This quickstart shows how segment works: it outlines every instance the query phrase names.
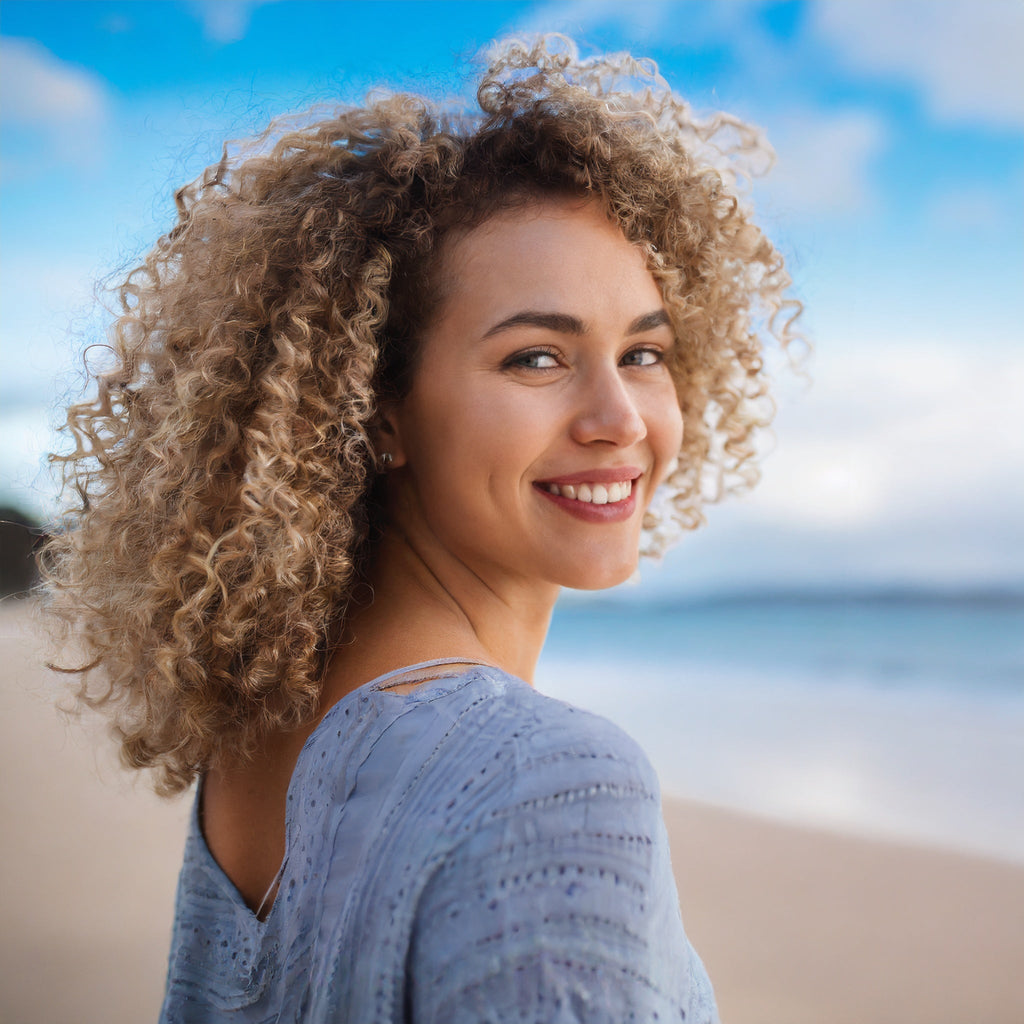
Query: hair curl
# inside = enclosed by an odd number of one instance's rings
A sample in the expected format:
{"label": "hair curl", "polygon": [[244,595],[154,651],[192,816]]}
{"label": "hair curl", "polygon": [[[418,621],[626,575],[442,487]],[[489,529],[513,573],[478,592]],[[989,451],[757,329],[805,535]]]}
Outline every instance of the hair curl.
{"label": "hair curl", "polygon": [[297,725],[315,712],[324,664],[371,541],[374,518],[371,431],[379,398],[402,395],[415,368],[416,340],[444,293],[439,246],[449,232],[466,230],[499,210],[547,193],[595,197],[645,255],[680,341],[675,373],[685,429],[679,464],[645,523],[645,553],[658,554],[678,532],[701,523],[703,503],[755,482],[753,435],[772,415],[761,354],[764,340],[789,344],[798,303],[783,296],[789,283],[782,259],[739,202],[728,166],[770,153],[758,131],[725,114],[699,121],[650,64],[622,55],[580,61],[571,42],[550,36],[534,45],[508,41],[495,50],[479,84],[477,113],[457,113],[410,95],[382,96],[305,121],[276,120],[256,142],[234,149],[176,195],[177,222],[118,289],[120,312],[110,332],[115,365],[96,374],[94,398],[71,406],[66,419],[75,450],[50,457],[62,466],[70,510],[43,554],[51,612],[85,649],[79,697],[86,704],[109,707],[127,765],[155,768],[160,791],[177,792],[212,762],[244,755],[265,731]]}

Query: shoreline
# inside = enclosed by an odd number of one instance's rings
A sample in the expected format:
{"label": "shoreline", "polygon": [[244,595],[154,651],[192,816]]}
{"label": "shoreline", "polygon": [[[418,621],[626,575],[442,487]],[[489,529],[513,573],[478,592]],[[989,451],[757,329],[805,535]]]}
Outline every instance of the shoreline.
{"label": "shoreline", "polygon": [[666,791],[663,795],[663,807],[684,806],[697,816],[709,815],[740,819],[754,825],[790,830],[795,833],[817,836],[827,840],[846,841],[869,846],[882,846],[890,849],[954,859],[1024,872],[1024,860],[1016,851],[977,846],[967,843],[957,844],[946,837],[942,839],[896,833],[877,827],[842,821],[814,821],[791,815],[705,799],[699,796]]}
{"label": "shoreline", "polygon": [[[663,805],[687,932],[713,979],[724,1024],[1002,1024],[1024,1021],[1024,988],[1019,983],[1019,964],[1024,956],[1024,866],[978,856],[795,825],[668,796]],[[4,812],[3,855],[7,881],[0,893],[0,911],[8,925],[0,936],[0,1019],[27,1024],[128,1024],[155,1019],[161,998],[174,894],[191,800],[164,801],[121,770],[95,721],[67,722],[54,710],[55,678],[40,666],[32,642],[24,636],[25,610],[0,608],[0,805]]]}
{"label": "shoreline", "polygon": [[[768,659],[762,668],[695,661],[695,653],[680,642],[683,654],[672,663],[663,649],[633,664],[600,651],[597,630],[580,631],[570,639],[584,654],[571,659],[565,646],[545,656],[538,671],[538,687],[546,693],[614,721],[641,745],[658,773],[663,792],[776,822],[887,842],[960,852],[1024,866],[1024,774],[1024,692],[1017,688],[998,692],[940,683],[898,686],[855,672],[846,677],[820,677],[805,666],[798,673]],[[665,623],[648,624],[638,619],[627,625],[656,633]]]}

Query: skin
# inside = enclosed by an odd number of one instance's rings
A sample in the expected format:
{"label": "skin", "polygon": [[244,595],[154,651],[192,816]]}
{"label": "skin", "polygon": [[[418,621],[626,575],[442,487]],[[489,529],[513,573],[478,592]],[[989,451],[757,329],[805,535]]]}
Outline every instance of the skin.
{"label": "skin", "polygon": [[[496,665],[531,682],[559,588],[601,589],[626,580],[636,568],[643,514],[682,445],[682,419],[668,365],[675,342],[658,287],[639,252],[593,201],[547,200],[495,217],[446,245],[442,255],[450,276],[447,302],[425,333],[412,389],[403,401],[383,410],[377,448],[393,455],[387,482],[388,523],[371,568],[373,599],[348,615],[345,637],[324,678],[322,713],[353,689],[387,671],[436,658],[454,657]],[[314,724],[295,732],[271,736],[254,761],[234,771],[210,770],[203,783],[204,831],[210,850],[251,906],[259,905],[283,858],[285,798],[295,761]],[[632,479],[632,497],[615,508],[585,510],[544,493],[546,482],[604,475]]]}

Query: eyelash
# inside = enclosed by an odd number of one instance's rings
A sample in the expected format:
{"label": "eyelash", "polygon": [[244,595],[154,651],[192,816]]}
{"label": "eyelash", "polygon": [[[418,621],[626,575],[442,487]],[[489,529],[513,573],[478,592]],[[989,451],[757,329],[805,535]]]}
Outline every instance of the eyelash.
{"label": "eyelash", "polygon": [[546,356],[558,361],[558,351],[546,348],[533,348],[512,354],[503,364],[504,368],[513,369],[542,370],[551,369],[554,367],[541,367],[533,365],[529,365],[528,361],[540,357]]}
{"label": "eyelash", "polygon": [[[555,360],[559,361],[559,354],[557,350],[540,347],[518,352],[509,357],[503,364],[504,369],[521,369],[541,371],[553,369],[556,367],[530,365],[527,361],[546,356]],[[644,367],[659,364],[665,362],[666,354],[662,349],[652,346],[640,346],[627,351],[622,358],[623,365]],[[628,358],[636,355],[649,355],[655,357],[648,362],[625,362]]]}

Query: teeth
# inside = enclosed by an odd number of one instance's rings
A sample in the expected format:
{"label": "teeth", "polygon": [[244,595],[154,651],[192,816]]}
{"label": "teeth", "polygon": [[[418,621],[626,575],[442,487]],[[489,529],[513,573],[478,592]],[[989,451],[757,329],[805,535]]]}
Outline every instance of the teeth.
{"label": "teeth", "polygon": [[600,483],[590,484],[568,485],[546,484],[546,489],[552,494],[583,502],[601,505],[623,501],[632,494],[632,479],[605,485]]}

